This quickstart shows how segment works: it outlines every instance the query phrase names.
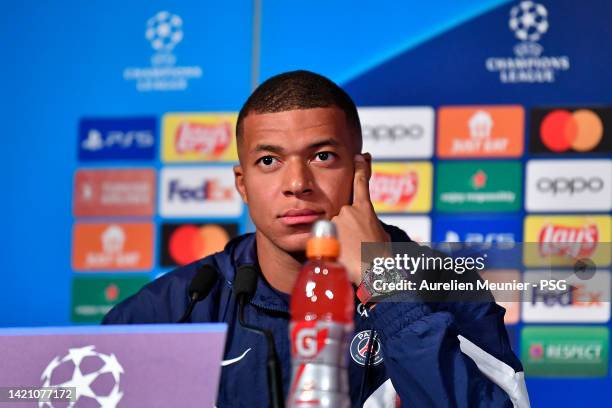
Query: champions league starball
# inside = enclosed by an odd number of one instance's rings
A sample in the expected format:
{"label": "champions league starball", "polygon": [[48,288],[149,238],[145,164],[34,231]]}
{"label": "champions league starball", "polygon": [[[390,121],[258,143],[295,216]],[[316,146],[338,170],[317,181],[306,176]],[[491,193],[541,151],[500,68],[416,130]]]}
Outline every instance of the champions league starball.
{"label": "champions league starball", "polygon": [[[66,402],[62,402],[62,407],[94,406],[102,408],[115,408],[123,396],[123,391],[120,390],[120,378],[124,371],[114,354],[107,355],[96,351],[94,345],[78,348],[71,348],[66,355],[62,357],[56,356],[47,366],[41,375],[42,387],[51,387],[74,388],[76,392],[73,399],[65,406]],[[38,408],[56,407],[52,402],[38,402]]]}
{"label": "champions league starball", "polygon": [[524,41],[530,41],[534,42],[539,40],[544,33],[548,30],[549,24],[547,19],[548,15],[548,11],[543,5],[529,1],[524,1],[511,9],[510,14],[509,26],[519,40]]}
{"label": "champions league starball", "polygon": [[148,41],[150,41],[152,48],[156,51],[165,51],[170,52],[182,40],[183,36],[182,26],[183,22],[180,16],[172,14],[167,11],[161,11],[147,21],[147,28],[145,32],[145,36]]}

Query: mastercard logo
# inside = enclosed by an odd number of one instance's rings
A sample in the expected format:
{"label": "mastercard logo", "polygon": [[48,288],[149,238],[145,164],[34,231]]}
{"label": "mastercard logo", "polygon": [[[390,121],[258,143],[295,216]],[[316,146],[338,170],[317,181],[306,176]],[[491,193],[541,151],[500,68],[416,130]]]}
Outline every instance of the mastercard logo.
{"label": "mastercard logo", "polygon": [[540,126],[540,137],[543,144],[552,151],[561,153],[572,149],[579,152],[584,152],[592,150],[599,144],[603,137],[604,133],[604,129],[602,121],[598,115],[591,110],[583,109],[572,112],[560,109],[551,112],[545,116]]}
{"label": "mastercard logo", "polygon": [[184,224],[172,229],[167,236],[166,248],[168,260],[167,264],[185,265],[202,258],[222,250],[231,238],[230,233],[220,225],[204,225],[200,226],[191,224]]}

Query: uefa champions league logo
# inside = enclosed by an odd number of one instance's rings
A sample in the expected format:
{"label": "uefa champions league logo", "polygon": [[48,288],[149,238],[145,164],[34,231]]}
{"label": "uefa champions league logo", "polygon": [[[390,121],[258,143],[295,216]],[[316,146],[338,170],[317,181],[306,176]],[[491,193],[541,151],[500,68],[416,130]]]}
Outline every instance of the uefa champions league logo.
{"label": "uefa champions league logo", "polygon": [[548,19],[548,11],[543,5],[535,3],[531,1],[523,1],[518,5],[513,7],[510,12],[509,27],[513,32],[517,39],[523,41],[514,47],[515,54],[518,56],[540,56],[543,50],[542,46],[536,43],[548,30],[549,26]]}
{"label": "uefa champions league logo", "polygon": [[147,27],[145,33],[145,38],[149,41],[151,46],[157,52],[152,56],[151,61],[154,66],[170,66],[175,64],[177,58],[171,53],[175,46],[180,43],[183,38],[183,33],[182,28],[183,22],[180,16],[172,14],[167,11],[161,11],[147,21]]}
{"label": "uefa champions league logo", "polygon": [[559,73],[570,69],[570,58],[566,55],[557,55],[553,56],[543,55],[544,48],[538,43],[549,30],[551,16],[548,9],[543,5],[530,0],[524,0],[511,7],[506,25],[520,42],[513,47],[514,56],[491,56],[485,60],[485,68],[490,72],[498,73],[500,82],[505,84],[522,83],[554,83]]}
{"label": "uefa champions league logo", "polygon": [[519,40],[524,41],[538,41],[543,34],[547,32],[549,26],[547,18],[548,16],[548,11],[543,5],[535,3],[531,1],[524,1],[512,8],[510,14],[509,26]]}
{"label": "uefa champions league logo", "polygon": [[[100,408],[115,408],[123,396],[123,391],[120,390],[120,378],[124,371],[114,354],[106,354],[95,351],[95,346],[91,345],[79,348],[71,348],[66,355],[62,357],[56,356],[43,371],[41,378],[42,387],[74,387],[76,391],[75,397],[66,407],[71,408],[81,400],[94,400]],[[54,407],[51,402],[39,402],[38,408]]]}
{"label": "uefa champions league logo", "polygon": [[167,11],[160,11],[153,17],[148,20],[145,34],[145,38],[150,41],[152,48],[157,51],[170,51],[182,40],[183,36],[182,26],[183,22],[180,16],[172,14]]}
{"label": "uefa champions league logo", "polygon": [[191,66],[176,66],[177,57],[173,52],[176,46],[184,40],[184,23],[182,17],[165,10],[158,12],[147,20],[144,32],[144,37],[155,52],[150,58],[151,66],[147,67],[127,67],[123,73],[124,80],[132,80],[136,81],[136,87],[139,92],[162,91],[179,91],[186,90],[190,79],[199,79],[202,75],[202,69],[199,65]]}

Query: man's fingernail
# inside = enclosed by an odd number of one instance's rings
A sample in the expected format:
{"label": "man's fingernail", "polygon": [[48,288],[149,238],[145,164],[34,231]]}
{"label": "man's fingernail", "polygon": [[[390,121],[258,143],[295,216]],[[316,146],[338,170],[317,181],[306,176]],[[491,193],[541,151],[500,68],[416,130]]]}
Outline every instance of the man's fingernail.
{"label": "man's fingernail", "polygon": [[354,159],[355,161],[365,163],[365,161],[364,157],[360,154],[356,155],[355,155]]}

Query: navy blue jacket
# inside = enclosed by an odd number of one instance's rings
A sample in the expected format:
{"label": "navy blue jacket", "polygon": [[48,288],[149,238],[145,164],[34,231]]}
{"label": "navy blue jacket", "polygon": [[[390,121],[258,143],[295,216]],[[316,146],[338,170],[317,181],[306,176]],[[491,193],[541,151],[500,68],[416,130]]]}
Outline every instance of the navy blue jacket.
{"label": "navy blue jacket", "polygon": [[[366,407],[395,407],[395,391],[404,407],[484,407],[529,406],[520,362],[512,352],[503,321],[504,309],[494,303],[463,304],[459,303],[438,304],[407,302],[381,302],[370,312],[358,306],[355,316],[355,336],[374,328],[380,340],[380,351],[369,368],[365,387]],[[231,240],[223,251],[177,269],[144,286],[139,292],[114,307],[104,318],[103,324],[160,323],[175,323],[184,312],[188,303],[187,289],[199,266],[212,263],[222,274],[207,298],[195,305],[191,322],[224,322],[228,324],[227,340],[217,403],[217,407],[268,407],[265,364],[267,347],[263,337],[243,329],[238,323],[238,310],[232,287],[235,271],[242,264],[257,264],[255,234],[246,234]],[[245,310],[246,322],[272,330],[281,362],[284,391],[287,396],[290,379],[290,344],[288,336],[289,296],[276,290],[260,277],[254,297]],[[351,399],[354,407],[361,406],[359,395],[364,369],[358,358],[350,358],[349,373]],[[408,236],[398,228],[385,225],[386,230],[396,242],[409,241]]]}

